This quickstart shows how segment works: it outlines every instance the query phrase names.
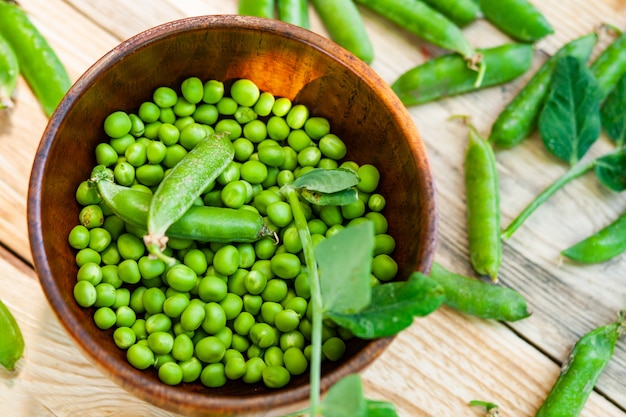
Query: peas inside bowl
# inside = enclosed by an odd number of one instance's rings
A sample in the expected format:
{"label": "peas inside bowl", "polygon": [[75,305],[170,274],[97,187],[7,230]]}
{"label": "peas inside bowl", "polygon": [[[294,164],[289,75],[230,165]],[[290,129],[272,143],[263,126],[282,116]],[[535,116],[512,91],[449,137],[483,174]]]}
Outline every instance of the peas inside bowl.
{"label": "peas inside bowl", "polygon": [[[436,208],[433,184],[425,149],[408,113],[384,82],[366,65],[328,40],[303,29],[271,20],[236,16],[202,16],[171,22],[142,33],[122,43],[94,64],[73,86],[49,122],[36,157],[30,183],[28,213],[32,253],[42,286],[55,312],[76,343],[112,380],[139,397],[167,409],[189,415],[279,415],[301,408],[309,396],[308,373],[292,377],[288,385],[279,389],[233,381],[218,388],[208,388],[199,383],[184,383],[171,387],[160,381],[156,371],[140,371],[127,362],[126,352],[112,343],[112,329],[103,331],[94,324],[94,309],[79,306],[73,296],[78,270],[74,251],[68,243],[68,235],[78,221],[81,209],[76,200],[77,189],[97,163],[95,153],[96,146],[107,139],[103,127],[108,116],[119,110],[136,111],[162,86],[179,91],[182,82],[192,77],[207,80],[221,80],[228,89],[241,79],[250,80],[262,91],[305,106],[311,114],[328,120],[332,130],[346,145],[345,159],[377,167],[380,174],[379,190],[386,200],[383,212],[388,222],[388,232],[397,241],[393,257],[398,266],[398,277],[403,280],[414,270],[428,272],[433,257],[436,227]],[[392,338],[371,341],[351,339],[341,361],[324,361],[322,389],[326,389],[343,376],[360,371],[382,353]],[[116,134],[117,124],[110,122],[109,133]]]}

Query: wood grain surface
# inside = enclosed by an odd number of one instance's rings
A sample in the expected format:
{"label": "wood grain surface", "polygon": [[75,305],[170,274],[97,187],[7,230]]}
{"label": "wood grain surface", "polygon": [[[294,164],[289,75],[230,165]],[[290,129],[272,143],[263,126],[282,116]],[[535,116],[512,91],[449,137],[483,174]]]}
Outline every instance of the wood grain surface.
{"label": "wood grain surface", "polygon": [[[500,282],[526,295],[533,316],[512,324],[478,320],[443,307],[428,317],[416,320],[363,375],[367,396],[395,402],[401,416],[482,416],[485,411],[467,406],[475,398],[500,404],[503,416],[533,416],[554,381],[570,348],[583,334],[614,319],[617,311],[626,308],[626,258],[622,255],[604,264],[580,266],[561,258],[560,251],[607,224],[626,209],[626,195],[608,192],[589,174],[568,185],[534,213],[513,237],[505,242]],[[0,119],[0,297],[14,313],[26,338],[26,353],[15,374],[0,369],[0,416],[172,416],[126,393],[101,374],[71,342],[50,309],[32,267],[26,222],[26,198],[31,165],[47,120],[23,79],[19,82],[14,110]],[[591,32],[604,22],[626,29],[626,2],[622,0],[585,1],[534,0],[534,4],[548,17],[556,32],[537,43],[532,70],[509,84],[408,109],[428,149],[438,191],[440,222],[436,260],[456,272],[473,275],[468,262],[463,175],[463,158],[467,137],[466,127],[449,117],[458,114],[470,115],[478,130],[486,135],[499,112],[546,58],[567,41]],[[74,80],[105,53],[130,36],[164,22],[193,15],[237,13],[237,0],[135,0],[20,0],[23,7],[56,50]],[[515,149],[496,152],[501,190],[502,223],[505,227],[531,199],[568,168],[546,153],[539,137],[535,134]],[[404,71],[441,52],[367,10],[361,9],[377,55],[371,66],[390,84]],[[581,415],[626,417],[626,339],[622,339]],[[510,40],[481,19],[463,29],[475,47],[494,46]],[[586,158],[596,157],[611,148],[604,134]],[[592,59],[611,41],[610,35],[602,34]],[[326,34],[321,22],[311,14],[311,30]]]}

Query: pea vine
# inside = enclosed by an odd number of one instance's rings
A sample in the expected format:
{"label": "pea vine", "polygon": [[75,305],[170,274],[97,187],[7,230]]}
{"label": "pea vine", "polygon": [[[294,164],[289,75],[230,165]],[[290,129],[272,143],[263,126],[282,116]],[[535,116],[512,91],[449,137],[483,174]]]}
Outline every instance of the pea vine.
{"label": "pea vine", "polygon": [[374,230],[372,222],[366,222],[346,228],[314,246],[301,200],[320,205],[347,205],[359,199],[355,187],[359,179],[354,171],[343,169],[314,169],[304,174],[293,182],[282,187],[281,192],[290,204],[301,241],[311,289],[312,327],[312,349],[310,367],[310,403],[307,409],[286,417],[294,417],[307,413],[311,416],[321,415],[339,417],[390,417],[397,416],[394,405],[388,402],[365,399],[361,378],[355,374],[346,376],[333,385],[322,400],[321,393],[322,321],[328,319],[350,330],[355,336],[365,339],[375,339],[394,335],[411,325],[415,317],[424,316],[437,309],[444,299],[444,293],[441,286],[426,276],[417,272],[404,281],[386,283],[370,287],[371,259],[374,246]]}

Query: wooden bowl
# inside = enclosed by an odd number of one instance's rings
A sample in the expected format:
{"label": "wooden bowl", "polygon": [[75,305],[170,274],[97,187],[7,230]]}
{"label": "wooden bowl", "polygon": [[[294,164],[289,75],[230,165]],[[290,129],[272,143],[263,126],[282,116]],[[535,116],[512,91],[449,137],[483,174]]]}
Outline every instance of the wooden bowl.
{"label": "wooden bowl", "polygon": [[[381,170],[381,192],[387,197],[386,216],[389,221],[389,231],[397,240],[396,259],[400,267],[400,277],[405,278],[414,270],[429,272],[435,246],[436,226],[436,206],[433,182],[425,148],[407,111],[383,80],[368,66],[332,42],[309,31],[273,20],[236,16],[202,16],[173,21],[138,34],[119,45],[95,63],[72,87],[50,120],[38,149],[31,176],[28,206],[28,223],[33,258],[45,293],[55,313],[77,345],[115,382],[133,394],[162,408],[187,415],[223,416],[281,415],[305,406],[309,393],[308,374],[295,377],[286,388],[275,390],[256,385],[232,382],[219,389],[208,389],[197,383],[170,387],[160,382],[155,372],[135,370],[125,359],[125,353],[114,345],[110,331],[99,330],[93,323],[93,309],[83,309],[75,303],[72,293],[77,271],[74,252],[67,243],[68,232],[78,223],[79,208],[74,196],[78,184],[87,178],[95,164],[94,147],[104,139],[102,128],[104,118],[113,111],[135,109],[144,101],[149,100],[155,88],[164,85],[178,88],[182,80],[190,76],[228,81],[244,77],[253,80],[261,89],[308,106],[312,114],[328,118],[335,133],[345,140],[349,150],[348,157],[360,163],[372,163]],[[324,364],[322,386],[323,391],[343,376],[360,371],[382,353],[393,339],[350,342],[344,360]]]}

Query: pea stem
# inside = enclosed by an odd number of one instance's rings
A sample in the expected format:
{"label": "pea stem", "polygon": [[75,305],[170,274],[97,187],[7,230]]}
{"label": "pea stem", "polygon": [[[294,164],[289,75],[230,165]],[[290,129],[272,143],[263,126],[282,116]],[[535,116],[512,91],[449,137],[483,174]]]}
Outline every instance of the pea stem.
{"label": "pea stem", "polygon": [[596,166],[597,160],[595,159],[592,161],[574,166],[567,171],[546,188],[529,203],[509,225],[502,233],[502,238],[506,239],[510,238],[513,234],[534,211],[557,191],[571,181],[585,174]]}
{"label": "pea stem", "polygon": [[282,191],[286,196],[291,207],[296,227],[301,241],[310,284],[311,295],[310,299],[312,311],[312,329],[311,342],[312,348],[310,366],[310,404],[311,416],[315,416],[319,414],[320,400],[320,396],[322,332],[322,327],[323,311],[321,289],[319,279],[319,275],[315,258],[313,242],[304,212],[300,204],[298,191],[291,187],[284,187]]}

